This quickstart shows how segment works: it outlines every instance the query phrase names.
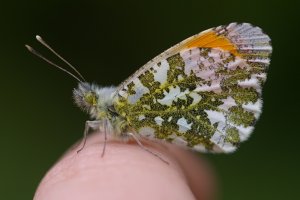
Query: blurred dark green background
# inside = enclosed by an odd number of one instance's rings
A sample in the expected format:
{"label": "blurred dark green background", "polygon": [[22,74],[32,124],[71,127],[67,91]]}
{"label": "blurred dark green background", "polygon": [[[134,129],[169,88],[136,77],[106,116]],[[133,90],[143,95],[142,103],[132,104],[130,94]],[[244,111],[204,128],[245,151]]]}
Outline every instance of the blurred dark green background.
{"label": "blurred dark green background", "polygon": [[44,174],[65,150],[82,136],[83,127],[87,116],[74,106],[72,99],[72,89],[78,84],[71,78],[28,53],[24,47],[24,43],[29,43],[52,59],[52,55],[34,40],[35,34],[40,34],[66,58],[76,65],[86,78],[101,85],[118,84],[149,60],[171,46],[190,36],[208,28],[232,22],[249,22],[261,27],[272,39],[274,51],[268,78],[264,91],[264,112],[251,139],[242,145],[239,151],[231,155],[205,155],[215,169],[219,180],[220,190],[219,198],[226,200],[300,199],[299,195],[300,165],[299,152],[300,133],[298,125],[300,117],[299,94],[300,78],[299,51],[300,47],[299,36],[299,7],[295,1],[264,1],[260,0],[244,1],[239,0],[229,1],[203,1],[199,0],[185,1],[65,1],[38,1],[30,0],[26,1],[9,1],[1,2],[0,9],[0,92],[1,123],[0,168],[0,199],[31,199],[38,184]]}

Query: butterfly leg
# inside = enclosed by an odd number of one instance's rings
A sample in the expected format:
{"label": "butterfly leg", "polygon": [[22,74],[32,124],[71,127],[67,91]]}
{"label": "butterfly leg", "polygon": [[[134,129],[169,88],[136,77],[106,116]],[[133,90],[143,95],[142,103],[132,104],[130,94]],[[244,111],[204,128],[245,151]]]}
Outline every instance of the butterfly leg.
{"label": "butterfly leg", "polygon": [[135,135],[132,133],[126,133],[130,136],[136,141],[140,148],[141,148],[146,151],[150,153],[164,162],[164,163],[169,164],[169,162],[168,162],[164,159],[158,154],[152,151],[143,145],[136,135]]}
{"label": "butterfly leg", "polygon": [[103,157],[105,153],[107,140],[107,130],[108,122],[106,119],[104,122],[104,143],[102,152],[101,157]]}
{"label": "butterfly leg", "polygon": [[86,144],[87,137],[88,131],[89,133],[90,128],[94,130],[95,130],[99,129],[100,125],[100,121],[86,121],[85,126],[83,140],[83,144],[79,150],[77,150],[77,154],[78,153],[83,150]]}

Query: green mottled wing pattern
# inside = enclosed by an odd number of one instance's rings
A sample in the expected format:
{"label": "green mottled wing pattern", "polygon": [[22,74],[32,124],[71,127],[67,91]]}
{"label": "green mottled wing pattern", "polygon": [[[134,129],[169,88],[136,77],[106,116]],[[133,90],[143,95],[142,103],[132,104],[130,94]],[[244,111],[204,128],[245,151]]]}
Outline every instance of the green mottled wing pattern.
{"label": "green mottled wing pattern", "polygon": [[163,53],[148,63],[118,87],[114,103],[116,111],[125,119],[127,124],[139,135],[149,138],[155,138],[190,147],[198,151],[225,152],[233,152],[241,142],[245,141],[250,135],[261,112],[262,101],[261,97],[262,87],[266,79],[266,73],[270,60],[269,58],[272,50],[269,37],[258,28],[246,23],[242,24],[233,23],[226,26],[221,26],[205,31],[182,42]]}

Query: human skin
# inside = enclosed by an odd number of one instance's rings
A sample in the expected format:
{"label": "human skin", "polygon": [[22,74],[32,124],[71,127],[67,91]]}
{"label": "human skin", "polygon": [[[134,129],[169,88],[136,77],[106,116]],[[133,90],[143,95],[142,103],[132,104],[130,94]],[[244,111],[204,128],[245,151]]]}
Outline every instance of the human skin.
{"label": "human skin", "polygon": [[169,144],[161,144],[160,142],[142,141],[144,145],[152,151],[157,153],[170,164],[168,164],[138,146],[134,141],[124,142],[108,138],[105,154],[102,158],[103,137],[99,132],[88,137],[86,146],[81,152],[77,154],[78,144],[73,145],[46,174],[39,185],[34,196],[34,200],[64,200],[68,199],[77,200],[81,199],[90,200],[98,199],[113,200],[125,199],[138,200],[169,200],[190,200],[194,199],[203,200],[210,200],[214,199],[215,189],[215,183],[213,173],[208,163],[191,152],[182,148]]}

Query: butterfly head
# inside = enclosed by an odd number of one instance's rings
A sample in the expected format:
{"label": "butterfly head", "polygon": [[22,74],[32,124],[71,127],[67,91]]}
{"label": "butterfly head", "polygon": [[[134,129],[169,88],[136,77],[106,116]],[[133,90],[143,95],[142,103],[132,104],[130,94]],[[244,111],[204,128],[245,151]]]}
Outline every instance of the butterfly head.
{"label": "butterfly head", "polygon": [[73,97],[75,101],[75,104],[80,108],[90,114],[91,117],[100,120],[106,118],[111,118],[111,115],[114,115],[113,101],[115,89],[117,88],[113,87],[101,87],[95,84],[91,84],[84,82],[80,82],[78,86],[73,92]]}
{"label": "butterfly head", "polygon": [[98,95],[92,85],[88,83],[82,82],[81,84],[80,82],[78,88],[74,89],[73,93],[73,97],[77,106],[88,113],[95,112],[96,109],[98,104]]}

